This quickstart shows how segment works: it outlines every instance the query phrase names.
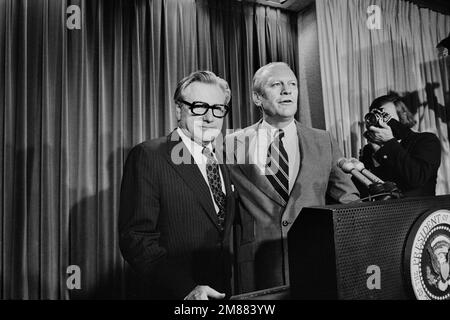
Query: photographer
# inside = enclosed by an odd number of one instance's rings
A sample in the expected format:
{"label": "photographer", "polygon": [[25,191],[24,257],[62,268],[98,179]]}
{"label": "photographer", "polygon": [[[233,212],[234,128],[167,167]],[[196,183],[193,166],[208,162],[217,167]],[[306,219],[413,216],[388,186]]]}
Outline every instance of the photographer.
{"label": "photographer", "polygon": [[410,129],[415,123],[413,116],[399,97],[391,95],[379,97],[373,101],[369,109],[370,113],[366,117],[366,123],[367,131],[363,134],[369,143],[360,151],[360,161],[364,163],[365,167],[384,180],[394,182],[402,192],[404,196],[426,196],[435,195],[437,172],[440,165],[441,153],[440,141],[433,133],[421,133],[415,132]]}

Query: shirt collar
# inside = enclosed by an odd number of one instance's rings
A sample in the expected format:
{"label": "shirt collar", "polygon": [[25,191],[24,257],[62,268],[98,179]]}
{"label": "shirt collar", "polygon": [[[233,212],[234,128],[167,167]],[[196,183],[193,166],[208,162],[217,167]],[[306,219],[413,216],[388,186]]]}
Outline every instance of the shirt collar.
{"label": "shirt collar", "polygon": [[[283,128],[282,128],[284,132],[286,137],[296,135],[296,126],[295,121],[293,118],[292,120],[288,125]],[[270,133],[271,137],[273,138],[276,133],[278,129],[278,128],[275,127],[269,124],[267,121],[263,120],[260,127],[261,129],[266,130]]]}
{"label": "shirt collar", "polygon": [[204,147],[207,147],[212,153],[213,151],[213,147],[211,142],[210,142],[205,146],[202,145],[193,140],[185,134],[182,129],[178,127],[177,129],[177,133],[178,133],[183,142],[191,153],[192,154],[202,154],[203,152]]}

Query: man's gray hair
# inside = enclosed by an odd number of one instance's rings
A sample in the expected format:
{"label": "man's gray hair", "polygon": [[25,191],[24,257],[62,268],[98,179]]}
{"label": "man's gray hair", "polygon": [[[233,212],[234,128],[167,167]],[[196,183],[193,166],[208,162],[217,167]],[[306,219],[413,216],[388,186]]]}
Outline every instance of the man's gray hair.
{"label": "man's gray hair", "polygon": [[227,82],[227,81],[219,77],[210,71],[195,71],[178,82],[174,95],[174,100],[176,104],[180,104],[180,100],[184,100],[183,93],[186,88],[192,83],[197,82],[208,84],[213,84],[217,85],[222,89],[225,94],[225,104],[228,104],[231,98],[231,91]]}
{"label": "man's gray hair", "polygon": [[285,66],[292,70],[288,64],[284,62],[271,62],[259,68],[255,73],[253,79],[253,86],[252,90],[256,93],[261,94],[263,93],[262,88],[262,80],[265,72],[271,68],[275,66]]}

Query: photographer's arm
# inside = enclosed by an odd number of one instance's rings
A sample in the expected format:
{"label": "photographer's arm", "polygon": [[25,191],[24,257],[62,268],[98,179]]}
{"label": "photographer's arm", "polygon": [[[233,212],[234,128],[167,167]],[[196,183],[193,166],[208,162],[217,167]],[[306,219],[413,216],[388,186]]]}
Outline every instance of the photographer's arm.
{"label": "photographer's arm", "polygon": [[440,166],[441,152],[440,142],[434,134],[428,133],[420,134],[420,136],[412,149],[408,151],[404,149],[400,143],[395,138],[388,141],[374,154],[374,158],[379,162],[381,166],[389,167],[409,185],[413,188],[419,187],[426,183]]}

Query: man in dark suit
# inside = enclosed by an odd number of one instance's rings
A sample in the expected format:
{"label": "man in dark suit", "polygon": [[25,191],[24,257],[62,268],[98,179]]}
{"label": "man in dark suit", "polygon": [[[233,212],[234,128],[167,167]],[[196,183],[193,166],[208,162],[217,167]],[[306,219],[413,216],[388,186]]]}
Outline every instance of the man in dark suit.
{"label": "man in dark suit", "polygon": [[234,205],[229,175],[224,165],[219,165],[214,153],[214,141],[221,131],[223,119],[227,115],[230,92],[227,82],[208,71],[199,71],[193,73],[179,82],[174,96],[178,126],[169,136],[141,143],[132,149],[125,164],[121,190],[119,224],[120,248],[124,258],[138,273],[150,292],[149,298],[160,299],[221,299],[230,293],[231,265],[229,247],[230,231],[233,217]]}
{"label": "man in dark suit", "polygon": [[239,196],[239,208],[238,225],[236,234],[237,266],[236,272],[238,287],[237,291],[241,293],[289,284],[289,272],[287,238],[287,233],[303,207],[310,206],[325,205],[326,194],[337,202],[344,203],[359,200],[359,195],[350,178],[337,167],[337,160],[342,156],[339,148],[328,132],[306,127],[294,120],[294,116],[297,111],[298,85],[296,76],[287,64],[278,62],[263,66],[255,74],[253,81],[253,101],[262,111],[263,117],[259,122],[253,125],[226,137],[227,163],[232,161],[236,164],[230,165],[232,179]]}
{"label": "man in dark suit", "polygon": [[394,182],[405,197],[420,196],[435,196],[437,174],[441,159],[441,148],[439,139],[433,133],[423,132],[415,132],[410,129],[416,124],[413,116],[398,96],[392,94],[378,97],[372,103],[368,110],[380,110],[390,115],[396,124],[393,128],[382,121],[379,127],[371,125],[364,134],[369,143],[362,148],[360,159],[368,169],[384,180]]}

